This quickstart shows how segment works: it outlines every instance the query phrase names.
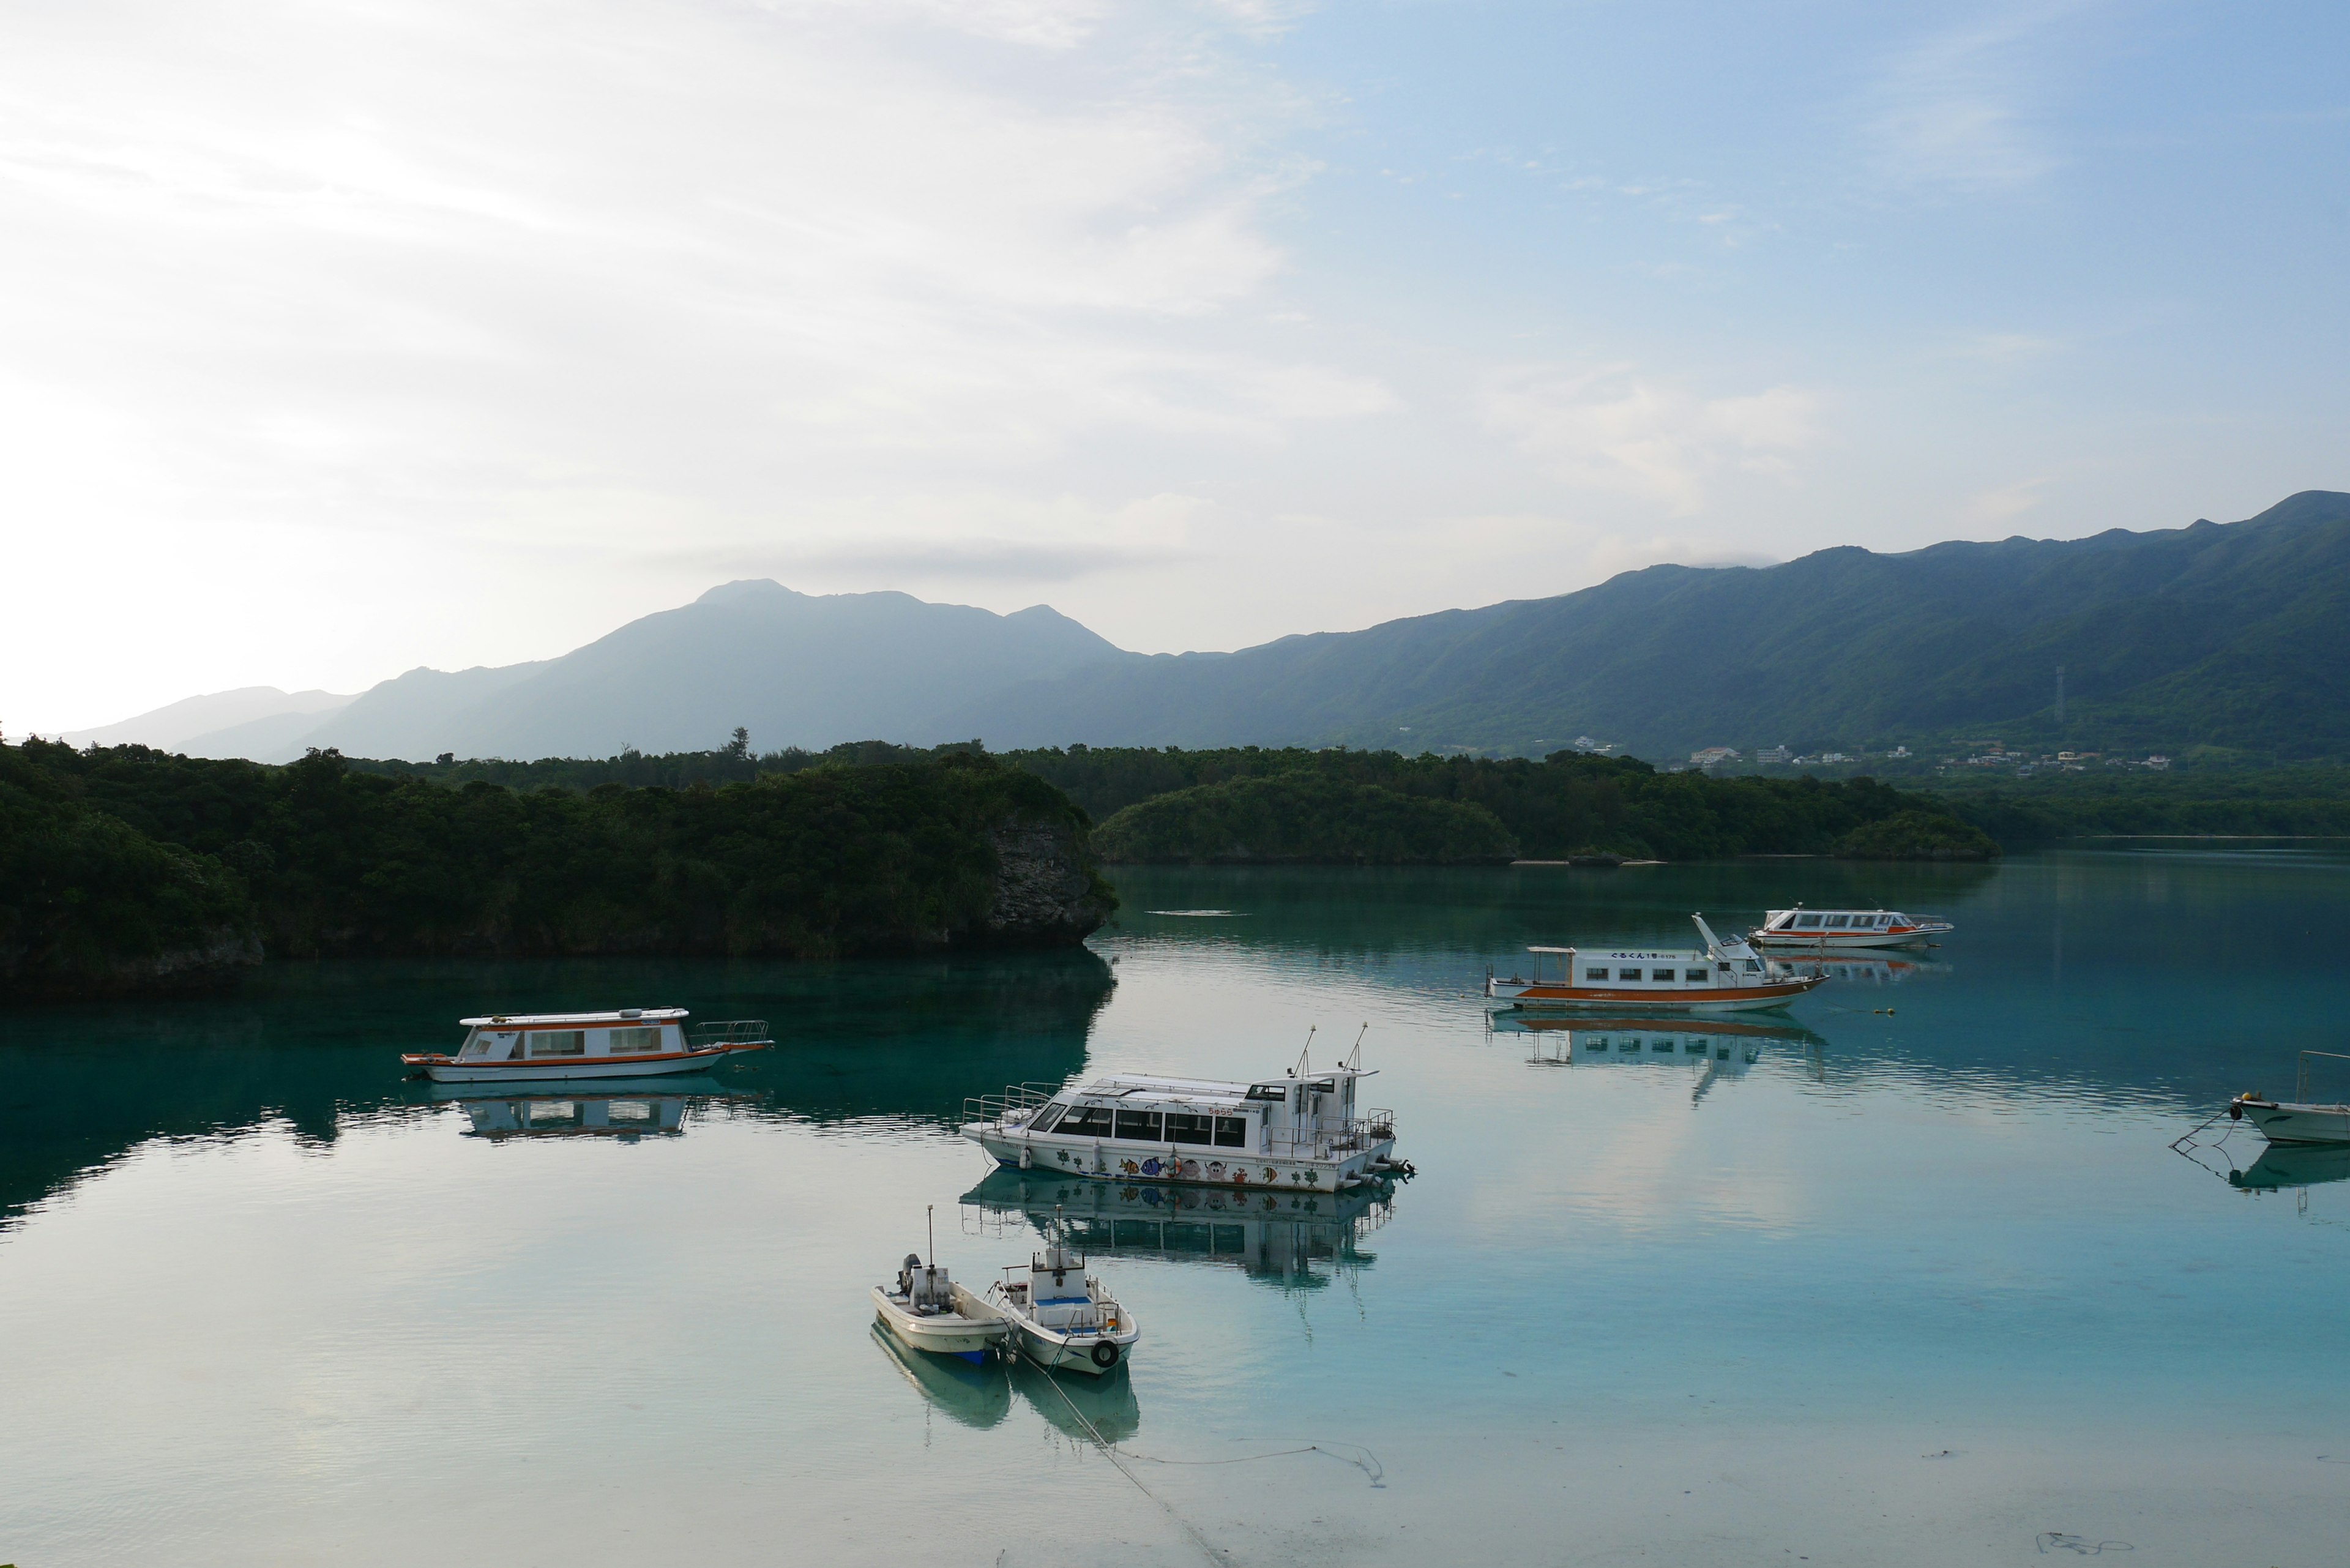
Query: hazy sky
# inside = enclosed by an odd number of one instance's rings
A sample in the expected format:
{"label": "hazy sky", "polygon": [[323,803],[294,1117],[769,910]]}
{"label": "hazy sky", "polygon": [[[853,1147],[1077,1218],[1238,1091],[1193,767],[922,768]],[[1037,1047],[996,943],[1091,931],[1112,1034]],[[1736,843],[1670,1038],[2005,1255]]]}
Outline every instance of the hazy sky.
{"label": "hazy sky", "polygon": [[730,577],[767,575],[810,592],[889,587],[1005,610],[1047,601],[1130,649],[1213,648],[1585,586],[1627,566],[2238,518],[2302,488],[2350,488],[2345,289],[2350,216],[2350,7],[2315,4],[1117,4],[1110,0],[777,0],[772,3],[11,0],[0,55],[0,722],[12,733],[98,724],[188,693],[251,683],[354,690],[405,669],[545,658]]}

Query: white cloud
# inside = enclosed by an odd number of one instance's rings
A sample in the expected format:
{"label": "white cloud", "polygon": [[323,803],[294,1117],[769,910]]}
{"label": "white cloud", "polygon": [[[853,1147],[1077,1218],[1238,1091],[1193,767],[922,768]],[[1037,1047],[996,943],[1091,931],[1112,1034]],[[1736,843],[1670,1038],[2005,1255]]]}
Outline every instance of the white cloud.
{"label": "white cloud", "polygon": [[1887,62],[1864,109],[1863,119],[1881,173],[1898,183],[1977,191],[2022,186],[2049,172],[2059,161],[2048,146],[2034,103],[2040,92],[2033,47],[2042,30],[2068,6],[2057,6],[1937,33],[1915,43]]}
{"label": "white cloud", "polygon": [[[0,431],[10,515],[76,525],[42,546],[55,581],[114,581],[117,602],[217,668],[161,667],[143,646],[42,671],[37,722],[62,726],[193,685],[281,679],[352,686],[410,664],[538,657],[641,607],[641,583],[566,588],[560,618],[516,607],[556,575],[660,548],[718,548],[777,516],[853,514],[880,493],[986,494],[1017,469],[1064,462],[1092,441],[1174,437],[1263,449],[1300,426],[1360,418],[1395,406],[1378,378],[1265,339],[1234,306],[1263,299],[1288,263],[1263,213],[1315,172],[1278,143],[1300,100],[1227,44],[1282,21],[1277,8],[1142,13],[1099,0],[798,0],[685,7],[604,0],[554,10],[518,0],[343,0],[257,16],[222,0],[100,0],[15,18],[0,81],[0,358],[31,418]],[[257,557],[198,615],[186,583],[138,572],[178,550]],[[36,607],[0,637],[8,709],[27,715],[23,672],[68,629]],[[384,588],[387,548],[447,580],[432,606],[350,607]],[[1059,541],[982,532],[965,567],[1077,561]],[[262,615],[315,668],[253,670],[254,649],[217,625]],[[94,707],[76,689],[122,693]]]}
{"label": "white cloud", "polygon": [[2002,525],[2043,504],[2043,491],[2054,482],[2054,476],[2042,474],[1974,494],[1961,511],[1962,524],[1975,529]]}
{"label": "white cloud", "polygon": [[1707,398],[1677,384],[1642,376],[1631,366],[1575,372],[1547,367],[1498,377],[1483,395],[1485,420],[1571,485],[1621,493],[1661,505],[1673,514],[1691,514],[1705,504],[1710,481],[1728,471],[1784,479],[1794,472],[1796,457],[1820,441],[1818,397],[1786,384],[1750,394]]}

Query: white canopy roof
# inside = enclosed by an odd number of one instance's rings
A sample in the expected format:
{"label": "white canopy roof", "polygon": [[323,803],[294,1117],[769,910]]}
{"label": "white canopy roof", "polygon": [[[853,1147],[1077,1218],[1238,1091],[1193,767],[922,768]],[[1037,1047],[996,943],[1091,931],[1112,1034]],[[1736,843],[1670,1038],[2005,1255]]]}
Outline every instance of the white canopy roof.
{"label": "white canopy roof", "polygon": [[602,1012],[520,1015],[495,1015],[459,1019],[460,1024],[471,1028],[494,1027],[593,1026],[659,1023],[681,1020],[690,1015],[684,1008],[652,1008]]}

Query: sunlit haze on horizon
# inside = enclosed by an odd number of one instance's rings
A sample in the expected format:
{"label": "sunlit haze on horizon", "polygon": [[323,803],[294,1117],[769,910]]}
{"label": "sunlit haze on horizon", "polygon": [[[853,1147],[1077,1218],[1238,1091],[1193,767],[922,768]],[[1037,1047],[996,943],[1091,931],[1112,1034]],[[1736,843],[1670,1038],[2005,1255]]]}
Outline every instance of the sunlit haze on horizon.
{"label": "sunlit haze on horizon", "polygon": [[9,735],[95,726],[193,693],[255,684],[352,691],[407,670],[546,659],[731,578],[768,576],[807,593],[889,588],[1005,611],[1047,602],[1127,649],[1212,649],[1575,588],[1645,564],[1781,560],[1835,544],[1906,550],[1948,538],[2058,537],[2246,517],[2297,490],[2345,487],[2343,254],[2350,241],[2350,13],[2317,5],[1287,5],[1279,0],[785,0],[695,4],[36,2],[11,8],[0,74],[0,458],[10,590],[0,633],[0,720]]}

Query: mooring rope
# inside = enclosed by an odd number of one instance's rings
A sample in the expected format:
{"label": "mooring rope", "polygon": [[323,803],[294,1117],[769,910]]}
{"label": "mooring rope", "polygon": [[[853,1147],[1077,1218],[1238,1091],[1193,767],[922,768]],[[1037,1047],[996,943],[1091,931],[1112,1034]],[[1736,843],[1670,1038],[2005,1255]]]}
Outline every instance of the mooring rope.
{"label": "mooring rope", "polygon": [[1168,1515],[1216,1568],[1229,1568],[1231,1558],[1208,1541],[1204,1534],[1168,1501],[1151,1490],[1128,1467],[1114,1444],[1107,1440],[1059,1385],[1052,1366],[1042,1368],[1047,1383],[1060,1397],[1072,1416],[1118,1471]]}

